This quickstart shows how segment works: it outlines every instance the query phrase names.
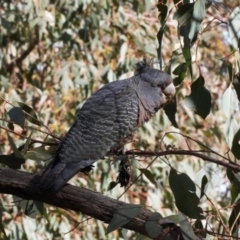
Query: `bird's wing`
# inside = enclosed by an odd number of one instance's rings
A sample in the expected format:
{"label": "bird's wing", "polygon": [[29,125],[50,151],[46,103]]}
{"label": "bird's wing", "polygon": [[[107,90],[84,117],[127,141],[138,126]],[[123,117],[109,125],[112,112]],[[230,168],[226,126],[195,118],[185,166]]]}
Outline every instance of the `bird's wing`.
{"label": "bird's wing", "polygon": [[40,186],[43,189],[53,188],[53,191],[56,192],[72,177],[78,172],[90,165],[100,158],[106,155],[111,148],[115,144],[123,140],[136,129],[138,118],[138,105],[137,98],[133,89],[128,86],[126,87],[122,81],[107,85],[91,96],[82,107],[78,114],[75,122],[61,142],[52,163],[46,173],[43,177]]}

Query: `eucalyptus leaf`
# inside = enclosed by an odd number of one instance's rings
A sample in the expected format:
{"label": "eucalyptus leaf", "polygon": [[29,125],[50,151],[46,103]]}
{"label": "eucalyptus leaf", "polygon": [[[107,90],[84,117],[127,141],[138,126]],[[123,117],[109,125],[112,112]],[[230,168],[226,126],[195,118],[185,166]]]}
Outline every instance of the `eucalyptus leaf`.
{"label": "eucalyptus leaf", "polygon": [[182,212],[188,216],[188,217],[196,219],[202,219],[203,217],[203,213],[202,209],[198,206],[199,202],[199,199],[196,194],[196,188],[194,183],[186,174],[182,173],[178,173],[175,169],[171,168],[169,176],[169,181],[170,187],[174,195],[176,203],[177,208]]}
{"label": "eucalyptus leaf", "polygon": [[122,207],[114,213],[114,215],[109,224],[106,230],[106,234],[108,234],[113,231],[123,226],[133,219],[134,218],[135,218],[141,209],[142,207],[139,205],[132,204],[128,204],[128,205]]}
{"label": "eucalyptus leaf", "polygon": [[191,225],[188,221],[185,215],[180,212],[179,211],[178,217],[179,215],[179,222],[181,230],[184,240],[193,240],[197,239],[196,235],[194,234],[193,229]]}
{"label": "eucalyptus leaf", "polygon": [[211,96],[209,92],[204,86],[204,78],[200,75],[198,79],[192,83],[191,88],[191,94],[184,99],[184,105],[193,110],[204,119],[207,117],[210,112],[211,106]]}
{"label": "eucalyptus leaf", "polygon": [[145,227],[149,236],[152,238],[157,238],[160,233],[161,233],[162,227],[159,223],[158,224],[159,219],[164,218],[157,212],[156,212],[152,214],[147,220],[145,224]]}
{"label": "eucalyptus leaf", "polygon": [[17,107],[14,107],[8,111],[8,115],[9,115],[11,121],[18,125],[22,128],[24,128],[25,119],[25,115],[21,108]]}

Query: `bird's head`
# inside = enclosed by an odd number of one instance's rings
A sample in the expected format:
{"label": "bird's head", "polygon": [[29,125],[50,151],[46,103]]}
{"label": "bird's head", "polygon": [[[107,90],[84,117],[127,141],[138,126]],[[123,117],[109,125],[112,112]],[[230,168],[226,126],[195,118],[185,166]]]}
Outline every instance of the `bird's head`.
{"label": "bird's head", "polygon": [[149,109],[150,112],[154,113],[160,108],[172,99],[176,92],[174,84],[172,79],[170,75],[160,70],[151,68],[146,61],[141,61],[136,66],[136,74],[134,78],[137,83],[139,92],[138,95],[143,103],[145,108]]}

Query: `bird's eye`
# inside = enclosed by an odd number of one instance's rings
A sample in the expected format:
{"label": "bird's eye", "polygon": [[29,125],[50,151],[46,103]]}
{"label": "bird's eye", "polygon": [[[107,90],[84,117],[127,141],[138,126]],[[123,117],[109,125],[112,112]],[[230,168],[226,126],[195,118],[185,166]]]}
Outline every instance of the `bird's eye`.
{"label": "bird's eye", "polygon": [[157,84],[157,87],[161,88],[161,84]]}

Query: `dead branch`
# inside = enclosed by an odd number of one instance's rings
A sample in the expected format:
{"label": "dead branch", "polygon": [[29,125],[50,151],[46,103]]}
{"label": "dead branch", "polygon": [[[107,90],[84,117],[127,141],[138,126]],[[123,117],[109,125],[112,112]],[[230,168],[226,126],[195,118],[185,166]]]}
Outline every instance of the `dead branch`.
{"label": "dead branch", "polygon": [[[34,175],[29,173],[17,170],[1,167],[0,170],[0,193],[11,194],[26,199],[30,199],[40,201],[61,208],[77,211],[109,224],[113,216],[116,211],[123,206],[127,206],[128,204],[121,201],[104,196],[101,194],[87,189],[74,186],[68,184],[56,195],[41,192],[31,180],[33,179]],[[154,213],[143,207],[140,211],[138,215],[123,227],[149,237],[145,227],[146,220]],[[183,239],[181,233],[180,228],[173,223],[169,224],[165,219],[162,219],[157,223],[162,226],[162,230],[159,236],[154,239],[168,240]]]}

